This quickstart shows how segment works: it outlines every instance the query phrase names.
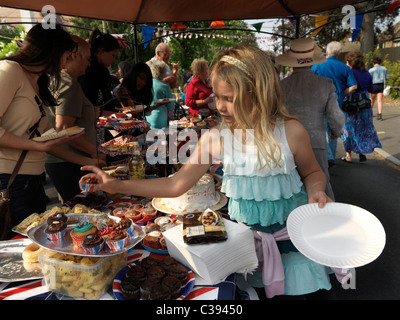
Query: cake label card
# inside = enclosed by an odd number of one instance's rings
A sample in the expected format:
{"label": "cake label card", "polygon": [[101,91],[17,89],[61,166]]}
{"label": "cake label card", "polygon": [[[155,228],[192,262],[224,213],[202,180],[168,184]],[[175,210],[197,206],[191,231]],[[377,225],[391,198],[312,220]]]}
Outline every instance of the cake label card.
{"label": "cake label card", "polygon": [[201,235],[205,235],[205,233],[204,226],[197,226],[193,227],[190,227],[186,228],[186,236],[189,237],[197,236]]}
{"label": "cake label card", "polygon": [[197,244],[215,242],[223,241],[227,239],[227,234],[223,220],[218,211],[214,211],[210,209],[208,209],[203,212],[188,213],[183,215],[183,239],[185,243],[190,244]]}

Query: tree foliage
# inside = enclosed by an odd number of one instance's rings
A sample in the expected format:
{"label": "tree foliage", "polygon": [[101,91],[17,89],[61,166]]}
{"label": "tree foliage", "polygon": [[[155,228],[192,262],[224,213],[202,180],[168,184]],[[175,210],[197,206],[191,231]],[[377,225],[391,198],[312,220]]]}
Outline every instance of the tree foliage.
{"label": "tree foliage", "polygon": [[3,58],[15,54],[19,49],[14,39],[23,39],[25,36],[25,30],[24,26],[20,25],[16,26],[10,26],[2,25],[0,29],[0,58]]}
{"label": "tree foliage", "polygon": [[[211,64],[215,55],[222,49],[231,47],[240,43],[249,43],[257,45],[255,38],[251,37],[254,31],[248,30],[246,23],[238,20],[238,21],[225,21],[225,29],[209,29],[211,21],[189,22],[183,22],[187,27],[186,31],[177,30],[176,35],[170,35],[154,34],[153,39],[145,49],[140,25],[136,25],[138,48],[138,61],[145,62],[152,58],[155,54],[155,47],[161,42],[167,42],[171,49],[171,57],[170,62],[178,63],[180,67],[180,75],[183,69],[189,70],[193,59],[203,57]],[[130,24],[106,21],[105,24],[106,31],[111,34],[125,34],[127,39],[131,46],[131,49],[121,49],[117,58],[117,62],[111,67],[116,70],[116,64],[120,61],[126,60],[134,64],[135,60],[135,55],[133,46],[134,38],[133,32],[135,28]],[[89,38],[91,30],[97,28],[103,32],[103,21],[83,18],[71,18],[72,23],[76,28],[71,28],[71,33],[75,34],[85,39]],[[170,30],[172,25],[171,23],[148,24],[161,30]],[[199,34],[211,34],[210,38],[202,36]],[[220,35],[224,35],[227,37],[211,37],[216,34]],[[192,36],[184,36],[186,32]],[[232,36],[242,36],[235,38]]]}

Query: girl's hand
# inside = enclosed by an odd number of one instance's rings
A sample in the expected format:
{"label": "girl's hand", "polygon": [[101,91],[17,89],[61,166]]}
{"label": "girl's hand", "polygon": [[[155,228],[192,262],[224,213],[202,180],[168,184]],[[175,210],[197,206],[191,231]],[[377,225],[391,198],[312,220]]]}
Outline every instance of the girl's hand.
{"label": "girl's hand", "polygon": [[335,202],[327,196],[325,192],[321,191],[319,191],[311,195],[309,195],[308,203],[318,203],[318,207],[320,208],[323,208],[327,202]]}
{"label": "girl's hand", "polygon": [[83,177],[89,177],[96,178],[98,182],[94,187],[94,191],[98,191],[99,190],[104,191],[110,193],[118,193],[115,189],[117,186],[119,180],[112,177],[97,167],[92,165],[91,165],[81,167],[82,172],[83,171],[92,171],[93,173],[88,174]]}

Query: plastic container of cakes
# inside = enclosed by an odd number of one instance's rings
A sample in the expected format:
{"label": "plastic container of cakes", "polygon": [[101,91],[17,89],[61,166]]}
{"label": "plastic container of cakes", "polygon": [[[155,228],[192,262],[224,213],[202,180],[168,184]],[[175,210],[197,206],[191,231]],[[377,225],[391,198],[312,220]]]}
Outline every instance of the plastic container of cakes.
{"label": "plastic container of cakes", "polygon": [[75,244],[70,234],[72,230],[83,221],[86,220],[96,225],[104,219],[110,219],[118,223],[121,218],[104,214],[76,213],[71,213],[66,215],[68,217],[67,226],[63,235],[63,236],[55,240],[50,240],[45,231],[47,227],[47,223],[45,223],[28,230],[27,235],[31,241],[46,249],[63,254],[68,254],[80,256],[97,257],[107,257],[117,255],[127,251],[135,246],[144,239],[145,233],[141,227],[134,223],[132,223],[130,234],[124,242],[123,246],[116,248],[112,248],[105,244],[100,251],[89,252],[81,247]]}
{"label": "plastic container of cakes", "polygon": [[87,257],[58,253],[53,251],[43,250],[39,255],[38,259],[41,266],[45,281],[48,289],[58,294],[76,298],[81,298],[91,300],[97,300],[109,289],[115,277],[121,269],[127,265],[127,253],[121,253],[115,256],[101,258]]}

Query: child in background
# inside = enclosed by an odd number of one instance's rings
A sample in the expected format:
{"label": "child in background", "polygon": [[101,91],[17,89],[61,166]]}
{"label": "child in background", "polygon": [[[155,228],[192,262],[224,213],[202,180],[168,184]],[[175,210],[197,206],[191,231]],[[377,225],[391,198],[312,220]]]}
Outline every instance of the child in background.
{"label": "child in background", "polygon": [[[260,49],[250,46],[237,46],[225,52],[214,66],[211,73],[212,85],[216,101],[216,106],[223,119],[220,129],[213,129],[203,134],[190,158],[180,170],[172,176],[163,178],[131,181],[114,179],[96,167],[86,166],[81,170],[93,171],[98,180],[97,189],[112,193],[130,194],[147,197],[177,197],[192,187],[207,171],[212,163],[222,161],[224,168],[222,190],[229,199],[229,215],[231,219],[247,225],[253,229],[256,239],[285,229],[288,215],[294,208],[307,203],[319,203],[319,208],[332,201],[325,193],[326,179],[314,156],[306,129],[283,107],[279,78],[269,56]],[[261,272],[257,272],[247,280],[255,287],[264,287],[267,298],[282,295],[303,295],[323,289],[329,290],[331,286],[327,268],[308,259],[296,250],[290,240],[277,242],[281,254],[278,259],[282,272],[281,277],[263,278]],[[268,261],[258,251],[259,261]]]}

